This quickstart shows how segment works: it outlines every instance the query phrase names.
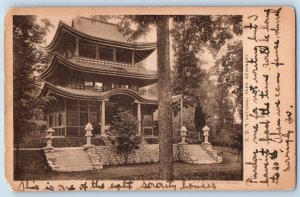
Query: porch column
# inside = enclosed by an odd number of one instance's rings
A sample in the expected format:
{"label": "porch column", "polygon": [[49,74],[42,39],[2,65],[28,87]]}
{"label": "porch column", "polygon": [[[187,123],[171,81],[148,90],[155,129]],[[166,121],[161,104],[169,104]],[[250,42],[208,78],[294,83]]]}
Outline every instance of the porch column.
{"label": "porch column", "polygon": [[183,124],[183,95],[181,95],[180,104],[180,128],[182,128]]}
{"label": "porch column", "polygon": [[96,59],[99,59],[99,46],[100,45],[96,44],[96,57],[95,55]]}
{"label": "porch column", "polygon": [[64,126],[65,136],[67,136],[67,102],[65,97],[64,99],[64,123],[63,123],[65,127]]}
{"label": "porch column", "polygon": [[113,51],[113,61],[116,62],[117,58],[117,57],[116,54],[117,56],[116,52],[116,48],[114,46]]}
{"label": "porch column", "polygon": [[137,112],[138,126],[138,135],[141,136],[142,136],[141,120],[141,104],[139,103],[137,103]]}
{"label": "porch column", "polygon": [[75,52],[75,56],[79,56],[79,39],[80,38],[76,37],[76,41]]}
{"label": "porch column", "polygon": [[105,101],[101,101],[101,136],[106,137],[105,128]]}
{"label": "porch column", "polygon": [[131,61],[132,65],[135,65],[135,51],[132,51],[132,57]]}

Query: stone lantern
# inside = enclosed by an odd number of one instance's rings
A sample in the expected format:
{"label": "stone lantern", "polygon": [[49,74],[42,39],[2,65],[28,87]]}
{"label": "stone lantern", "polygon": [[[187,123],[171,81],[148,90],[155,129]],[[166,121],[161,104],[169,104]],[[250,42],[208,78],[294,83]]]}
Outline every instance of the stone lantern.
{"label": "stone lantern", "polygon": [[88,148],[93,146],[91,143],[92,132],[93,128],[91,124],[92,123],[87,123],[86,127],[85,128],[86,132],[85,136],[87,137],[87,143],[88,144],[84,145],[84,147]]}
{"label": "stone lantern", "polygon": [[53,137],[54,139],[53,133],[54,135],[54,130],[51,128],[47,129],[46,132],[47,136],[46,134],[47,143],[47,147],[46,145],[45,150],[50,152],[53,150],[52,141]]}
{"label": "stone lantern", "polygon": [[186,144],[185,140],[187,135],[187,128],[184,126],[182,126],[180,130],[180,132],[182,139],[181,144]]}
{"label": "stone lantern", "polygon": [[210,130],[208,126],[205,126],[203,129],[204,134],[203,134],[205,138],[204,144],[205,143],[206,144],[210,144],[208,140],[209,132]]}

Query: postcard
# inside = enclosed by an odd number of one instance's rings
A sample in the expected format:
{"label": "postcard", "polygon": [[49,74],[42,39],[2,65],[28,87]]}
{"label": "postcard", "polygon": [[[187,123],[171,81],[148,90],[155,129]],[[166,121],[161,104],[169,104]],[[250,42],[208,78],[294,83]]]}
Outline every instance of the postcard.
{"label": "postcard", "polygon": [[191,190],[292,190],[296,186],[296,117],[295,12],[292,7],[96,7],[92,8],[82,7],[13,8],[7,14],[5,24],[5,158],[6,177],[13,190],[18,192],[35,191],[91,191],[170,190],[174,191]]}

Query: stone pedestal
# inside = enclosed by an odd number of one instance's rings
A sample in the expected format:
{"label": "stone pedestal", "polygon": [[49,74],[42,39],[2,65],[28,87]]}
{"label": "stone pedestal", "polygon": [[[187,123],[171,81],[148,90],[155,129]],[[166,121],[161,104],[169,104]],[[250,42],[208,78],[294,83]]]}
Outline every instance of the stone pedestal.
{"label": "stone pedestal", "polygon": [[180,132],[182,138],[182,142],[181,140],[180,144],[187,144],[185,140],[186,140],[187,132],[187,128],[184,126],[182,126]]}
{"label": "stone pedestal", "polygon": [[48,128],[50,129],[46,130],[46,132],[47,136],[46,134],[47,144],[45,148],[44,148],[46,152],[53,152],[52,140],[54,137],[53,138],[54,130],[52,128]]}
{"label": "stone pedestal", "polygon": [[44,147],[44,151],[46,158],[47,162],[51,168],[51,169],[56,170],[57,170],[58,166],[56,164],[56,158],[54,154],[55,151],[53,146],[52,145],[52,141],[54,137],[53,134],[54,134],[54,130],[52,128],[48,128],[50,129],[46,130],[47,136],[46,134],[47,144],[45,148]]}
{"label": "stone pedestal", "polygon": [[82,146],[85,148],[88,148],[93,147],[92,142],[91,144],[92,132],[93,128],[91,124],[89,123],[88,123],[85,128],[86,132],[85,136],[87,137],[87,144]]}
{"label": "stone pedestal", "polygon": [[208,139],[209,133],[210,130],[208,126],[205,126],[203,129],[204,134],[203,134],[205,138],[205,139],[204,143],[207,144],[209,143]]}

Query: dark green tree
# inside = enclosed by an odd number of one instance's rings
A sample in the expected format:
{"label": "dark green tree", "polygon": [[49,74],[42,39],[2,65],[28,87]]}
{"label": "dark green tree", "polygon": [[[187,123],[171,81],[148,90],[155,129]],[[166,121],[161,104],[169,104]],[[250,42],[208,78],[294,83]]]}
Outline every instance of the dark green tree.
{"label": "dark green tree", "polygon": [[234,104],[233,109],[237,110],[241,119],[242,113],[242,99],[243,93],[242,89],[243,77],[243,45],[241,39],[237,39],[226,46],[226,52],[216,61],[216,65],[218,68],[218,81],[219,89],[223,90],[223,98],[229,95],[235,95],[234,101],[235,100]]}
{"label": "dark green tree", "polygon": [[195,108],[195,112],[194,119],[195,126],[197,131],[202,131],[202,130],[206,123],[206,116],[203,109],[201,104],[197,104]]}
{"label": "dark green tree", "polygon": [[139,148],[139,145],[141,141],[140,137],[137,136],[138,130],[138,122],[135,116],[131,115],[133,114],[129,111],[122,108],[118,108],[118,110],[116,114],[112,123],[116,130],[115,135],[116,140],[115,142],[117,149],[118,152],[124,155],[125,163],[127,163],[129,154],[133,152],[135,150]]}
{"label": "dark green tree", "polygon": [[13,116],[14,120],[13,124],[14,128],[14,144],[16,148],[16,158],[15,169],[18,173],[20,171],[19,160],[19,145],[24,136],[34,128],[34,124],[31,120],[35,109],[43,102],[35,98],[41,84],[37,82],[37,74],[42,69],[49,59],[43,51],[39,49],[39,45],[43,43],[48,30],[51,24],[46,18],[41,22],[45,25],[39,25],[37,22],[37,17],[30,15],[15,15],[13,18],[13,90],[13,104],[14,112]]}
{"label": "dark green tree", "polygon": [[[217,96],[219,112],[218,110],[219,115],[218,132],[224,132],[223,136],[228,135],[224,138],[219,138],[232,147],[238,149],[238,160],[242,147],[242,111],[243,89],[243,45],[241,39],[236,39],[229,43],[225,47],[225,52],[218,59],[215,66],[218,73],[218,78],[217,83],[219,96]],[[241,121],[235,121],[239,119]]]}

